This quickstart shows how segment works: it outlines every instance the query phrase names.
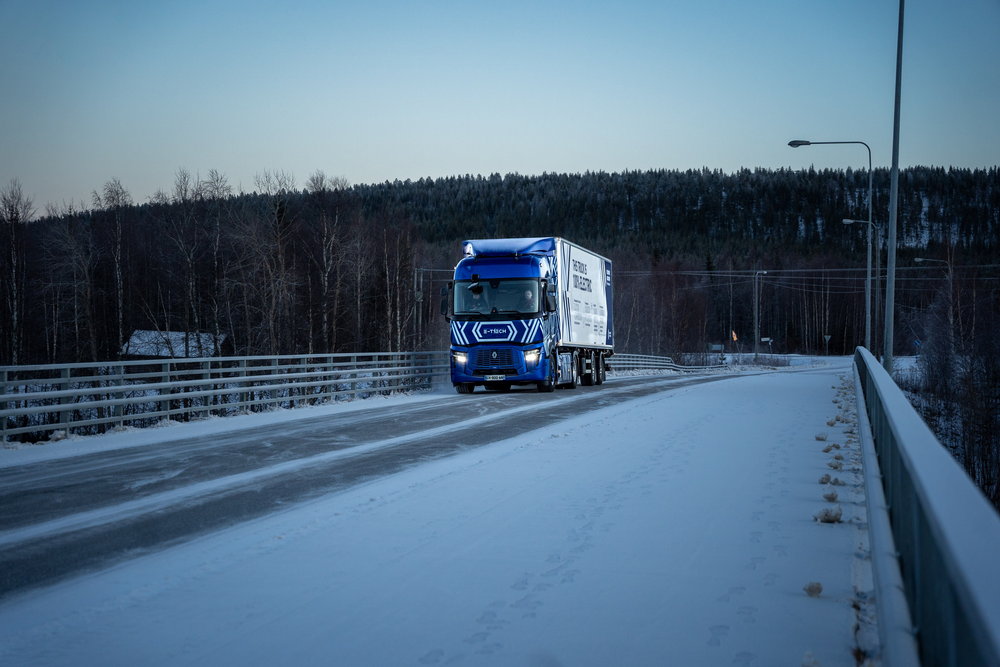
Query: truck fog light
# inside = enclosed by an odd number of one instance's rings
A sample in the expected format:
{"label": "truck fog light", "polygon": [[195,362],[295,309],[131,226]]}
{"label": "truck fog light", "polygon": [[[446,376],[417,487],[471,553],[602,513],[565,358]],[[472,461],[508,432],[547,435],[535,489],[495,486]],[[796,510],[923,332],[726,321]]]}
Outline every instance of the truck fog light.
{"label": "truck fog light", "polygon": [[468,356],[466,352],[453,352],[452,355],[453,359],[456,364],[466,364]]}
{"label": "truck fog light", "polygon": [[539,349],[532,349],[524,352],[524,357],[526,364],[530,365],[534,365],[539,361],[541,350]]}

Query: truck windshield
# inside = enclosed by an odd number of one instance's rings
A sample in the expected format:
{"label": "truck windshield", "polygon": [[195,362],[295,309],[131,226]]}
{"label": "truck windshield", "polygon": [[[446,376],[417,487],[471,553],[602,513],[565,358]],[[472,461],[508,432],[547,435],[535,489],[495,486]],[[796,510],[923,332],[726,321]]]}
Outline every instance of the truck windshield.
{"label": "truck windshield", "polygon": [[465,281],[456,282],[454,292],[454,313],[458,316],[511,314],[533,315],[539,313],[539,284],[537,280],[523,279]]}

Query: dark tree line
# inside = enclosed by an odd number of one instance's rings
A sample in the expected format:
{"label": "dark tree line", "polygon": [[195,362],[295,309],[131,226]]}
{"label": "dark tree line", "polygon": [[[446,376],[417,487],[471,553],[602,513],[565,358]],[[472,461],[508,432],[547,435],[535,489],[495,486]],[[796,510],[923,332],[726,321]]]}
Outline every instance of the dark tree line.
{"label": "dark tree line", "polygon": [[[94,192],[92,209],[52,211],[34,220],[34,206],[16,181],[2,190],[2,364],[116,359],[132,330],[147,329],[212,333],[239,355],[404,349],[446,346],[446,329],[436,313],[436,289],[447,274],[422,271],[453,267],[463,238],[559,234],[615,260],[617,333],[622,350],[668,354],[704,351],[710,343],[752,347],[752,274],[761,269],[761,335],[772,338],[775,352],[822,353],[847,353],[863,340],[865,227],[844,227],[841,219],[867,217],[868,180],[865,171],[756,170],[729,174],[710,170],[457,177],[353,186],[316,172],[300,190],[285,172],[267,172],[257,177],[253,193],[235,194],[223,174],[213,171],[203,181],[179,170],[172,188],[138,205],[116,179]],[[906,279],[913,256],[950,257],[955,267],[989,264],[996,255],[1000,212],[999,171],[910,168],[900,178],[898,317],[927,311],[932,288]],[[956,290],[991,294],[989,277],[956,270]],[[875,171],[874,221],[881,224],[887,209],[888,173]],[[916,329],[899,325],[898,355],[916,352]]]}
{"label": "dark tree line", "polygon": [[0,363],[39,363],[119,359],[123,344],[135,329],[212,333],[230,354],[266,354],[360,350],[395,350],[403,347],[403,310],[412,309],[412,238],[407,224],[377,216],[363,217],[356,198],[340,183],[319,175],[310,180],[311,192],[296,191],[289,176],[270,172],[258,177],[254,193],[235,196],[222,175],[212,174],[212,182],[192,184],[188,173],[180,172],[171,194],[159,193],[151,202],[135,206],[116,180],[95,192],[92,210],[69,211],[30,222],[5,215],[2,240],[12,262],[5,255],[3,289],[17,288],[17,306],[5,302],[2,331],[6,343]]}

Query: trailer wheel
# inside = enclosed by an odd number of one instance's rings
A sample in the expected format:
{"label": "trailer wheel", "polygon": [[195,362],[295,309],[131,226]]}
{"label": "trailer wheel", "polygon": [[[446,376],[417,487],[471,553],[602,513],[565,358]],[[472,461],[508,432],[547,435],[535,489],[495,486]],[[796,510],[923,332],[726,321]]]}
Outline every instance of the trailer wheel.
{"label": "trailer wheel", "polygon": [[601,354],[596,354],[596,365],[595,370],[596,384],[600,385],[604,383],[606,379],[606,367],[604,361],[604,356]]}
{"label": "trailer wheel", "polygon": [[575,351],[572,355],[572,360],[571,364],[572,370],[572,380],[564,387],[568,389],[574,389],[577,387],[580,380],[580,359]]}
{"label": "trailer wheel", "polygon": [[454,385],[458,394],[473,394],[475,387],[475,385],[471,383],[457,383]]}
{"label": "trailer wheel", "polygon": [[590,370],[582,374],[582,384],[585,386],[591,386],[597,383],[596,380],[598,374],[597,369],[597,357],[596,353],[592,352],[588,355]]}

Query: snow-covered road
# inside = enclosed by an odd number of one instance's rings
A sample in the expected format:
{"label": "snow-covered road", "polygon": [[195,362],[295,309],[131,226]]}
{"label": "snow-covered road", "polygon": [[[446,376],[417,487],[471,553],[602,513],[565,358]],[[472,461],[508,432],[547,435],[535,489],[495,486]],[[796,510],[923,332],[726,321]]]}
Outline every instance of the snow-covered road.
{"label": "snow-covered road", "polygon": [[[257,517],[317,497],[461,451],[490,444],[571,417],[661,391],[724,379],[723,375],[695,377],[655,376],[618,378],[606,386],[583,388],[550,396],[531,391],[487,393],[458,400],[453,393],[414,397],[410,400],[364,401],[354,411],[332,404],[252,416],[191,422],[157,433],[134,429],[95,438],[79,438],[0,452],[0,581],[0,598],[84,571],[108,566],[115,561]],[[212,425],[229,427],[227,432],[206,433]]]}
{"label": "snow-covered road", "polygon": [[[0,664],[37,665],[318,664],[355,665],[455,664],[602,665],[854,665],[856,610],[870,588],[861,483],[847,358],[827,366],[736,378],[638,397],[504,440],[441,458],[97,572],[9,598],[0,604]],[[813,516],[839,507],[841,523],[818,523]],[[822,585],[818,597],[803,591],[811,582]],[[862,646],[874,633],[862,623]],[[845,485],[819,484],[825,474]]]}

